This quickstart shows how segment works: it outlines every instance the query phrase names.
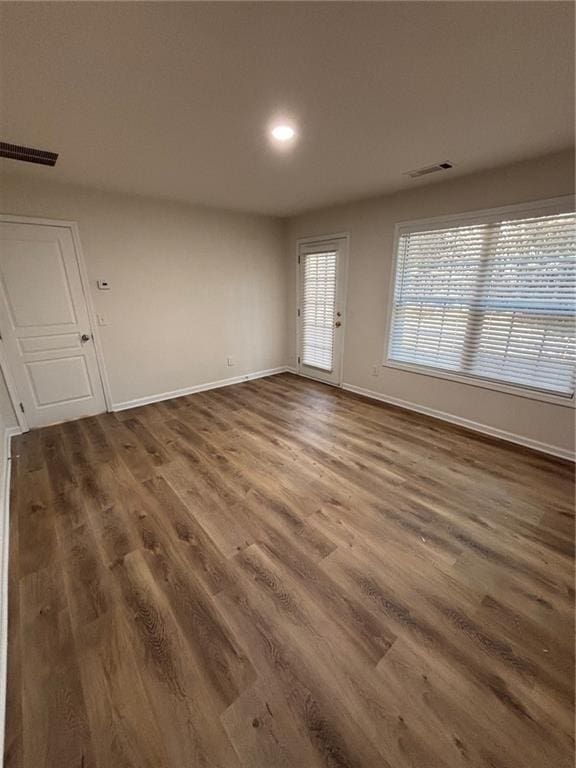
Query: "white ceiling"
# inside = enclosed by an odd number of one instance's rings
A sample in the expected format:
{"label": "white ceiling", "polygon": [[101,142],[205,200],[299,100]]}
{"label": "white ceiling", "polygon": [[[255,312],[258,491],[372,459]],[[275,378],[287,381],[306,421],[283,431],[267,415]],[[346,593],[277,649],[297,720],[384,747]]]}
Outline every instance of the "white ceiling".
{"label": "white ceiling", "polygon": [[[574,5],[562,2],[202,3],[0,3],[2,30],[0,40],[0,139],[61,153],[53,169],[0,160],[0,169],[99,187],[219,206],[283,215],[334,202],[422,184],[571,146],[574,140]],[[299,123],[302,138],[292,152],[281,154],[270,149],[264,129],[273,115],[288,115]],[[410,180],[402,172],[446,159],[456,163],[456,169],[426,179]]]}

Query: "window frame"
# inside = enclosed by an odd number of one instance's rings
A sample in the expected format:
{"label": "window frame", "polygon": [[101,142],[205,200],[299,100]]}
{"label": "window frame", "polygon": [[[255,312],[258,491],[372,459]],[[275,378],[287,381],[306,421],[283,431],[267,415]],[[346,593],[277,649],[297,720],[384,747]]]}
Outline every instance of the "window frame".
{"label": "window frame", "polygon": [[466,212],[430,218],[399,222],[395,224],[391,267],[388,277],[384,353],[382,367],[454,382],[559,405],[575,409],[575,395],[568,397],[525,386],[490,379],[426,365],[397,361],[389,357],[390,351],[399,241],[401,235],[415,231],[442,229],[451,225],[458,226],[500,221],[504,215],[508,220],[527,218],[534,216],[574,212],[576,200],[574,195],[558,197],[525,203]]}

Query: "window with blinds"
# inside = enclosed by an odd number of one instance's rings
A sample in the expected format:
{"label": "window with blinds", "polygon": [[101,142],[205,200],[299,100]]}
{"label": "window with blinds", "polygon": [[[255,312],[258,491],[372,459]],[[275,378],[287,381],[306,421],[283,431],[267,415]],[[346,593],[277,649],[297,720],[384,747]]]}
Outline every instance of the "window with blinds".
{"label": "window with blinds", "polygon": [[301,254],[302,267],[301,304],[302,364],[327,371],[332,371],[334,352],[334,319],[336,296],[336,275],[337,251]]}
{"label": "window with blinds", "polygon": [[574,396],[576,351],[575,328],[576,250],[576,216],[573,212],[542,215],[515,212],[513,216],[447,221],[441,227],[413,229],[409,225],[400,228],[396,256],[396,271],[388,356],[391,362],[432,368],[489,381],[528,388],[569,398]]}

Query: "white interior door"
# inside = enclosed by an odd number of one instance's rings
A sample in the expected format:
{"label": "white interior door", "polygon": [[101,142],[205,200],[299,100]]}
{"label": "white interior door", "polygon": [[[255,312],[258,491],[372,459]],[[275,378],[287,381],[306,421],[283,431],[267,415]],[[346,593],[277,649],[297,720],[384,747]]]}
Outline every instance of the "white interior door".
{"label": "white interior door", "polygon": [[347,238],[335,238],[326,240],[301,243],[299,249],[299,349],[298,368],[300,373],[329,383],[340,385],[342,378],[342,362],[345,313],[345,287],[347,252]]}
{"label": "white interior door", "polygon": [[68,227],[36,224],[0,222],[0,330],[5,353],[29,427],[36,427],[104,412],[106,408],[72,232]]}

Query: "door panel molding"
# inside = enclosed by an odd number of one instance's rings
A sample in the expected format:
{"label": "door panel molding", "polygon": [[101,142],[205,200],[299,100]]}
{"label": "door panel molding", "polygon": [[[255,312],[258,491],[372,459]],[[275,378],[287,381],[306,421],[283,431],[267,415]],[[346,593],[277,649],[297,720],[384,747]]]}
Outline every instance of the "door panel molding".
{"label": "door panel molding", "polygon": [[[60,351],[81,350],[81,344],[76,333],[58,333],[53,335],[20,337],[17,341],[21,353],[31,354],[49,351],[55,352]],[[70,343],[65,343],[67,339]]]}
{"label": "door panel molding", "polygon": [[[0,222],[17,224],[49,226],[68,229],[71,233],[79,275],[81,292],[86,305],[89,330],[93,341],[97,372],[102,388],[105,404],[108,411],[112,410],[112,395],[101,341],[98,327],[95,321],[95,313],[85,261],[77,222],[68,220],[23,216],[12,214],[0,213]],[[15,413],[20,427],[23,431],[27,431],[29,427],[24,414],[20,411],[20,397],[1,342],[0,343],[0,367],[4,375]]]}
{"label": "door panel molding", "polygon": [[[71,356],[26,362],[25,368],[29,381],[31,390],[35,400],[36,407],[40,409],[43,407],[90,398],[95,394],[92,388],[86,361],[83,355]],[[50,379],[54,380],[54,371],[58,377],[62,375],[58,372],[58,368],[68,369],[66,384],[75,386],[75,392],[70,391],[65,397],[58,395],[54,397],[46,397],[46,393],[42,396],[38,384],[43,382],[44,389],[50,389]]]}

